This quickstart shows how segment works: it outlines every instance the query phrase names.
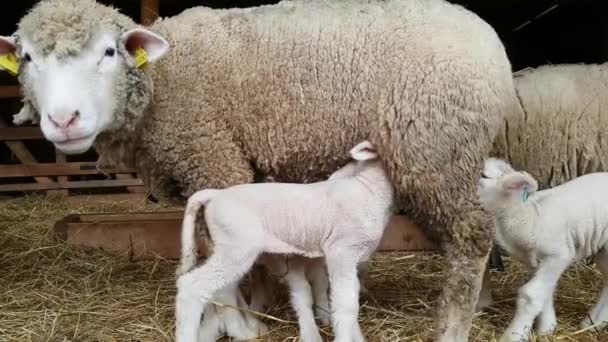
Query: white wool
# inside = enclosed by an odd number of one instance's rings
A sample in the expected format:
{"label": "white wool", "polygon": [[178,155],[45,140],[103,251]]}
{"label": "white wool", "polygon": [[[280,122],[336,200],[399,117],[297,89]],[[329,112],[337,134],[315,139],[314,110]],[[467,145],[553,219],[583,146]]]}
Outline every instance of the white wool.
{"label": "white wool", "polygon": [[[301,257],[326,258],[331,290],[332,322],[335,330],[346,325],[347,338],[362,342],[363,336],[357,323],[359,286],[356,267],[363,261],[367,261],[378,245],[390,218],[393,201],[393,188],[367,140],[351,150],[351,156],[356,160],[345,167],[339,176],[323,182],[308,184],[264,183],[239,185],[222,190],[210,189],[197,192],[189,198],[184,218],[182,236],[182,260],[178,270],[177,323],[177,341],[190,341],[197,332],[183,327],[193,326],[187,321],[198,320],[206,301],[218,291],[235,282],[247,272],[262,253],[270,253],[300,256],[290,261],[285,279],[290,287],[293,305],[298,315],[302,341],[321,341],[312,310],[313,297],[306,273],[312,269],[313,278],[324,274],[320,267]],[[204,265],[190,272],[196,261],[194,245],[195,220],[199,207],[205,205],[205,220],[214,245],[213,253]],[[273,269],[279,269],[280,265],[274,256],[266,263],[274,263]]]}
{"label": "white wool", "polygon": [[[608,177],[608,173],[592,173],[547,190],[537,191],[539,185],[534,178],[527,173],[515,171],[509,164],[501,160],[490,158],[486,162],[479,189],[482,205],[495,215],[497,231],[496,239],[500,246],[513,256],[534,270],[534,277],[520,289],[515,317],[502,337],[502,341],[519,340],[526,337],[526,329],[531,329],[536,318],[536,334],[547,334],[553,331],[557,323],[553,306],[553,297],[557,283],[562,273],[574,262],[594,256],[601,272],[608,275]],[[583,327],[598,323],[604,327],[608,322],[608,290],[604,289],[600,298],[588,317],[581,323]]]}

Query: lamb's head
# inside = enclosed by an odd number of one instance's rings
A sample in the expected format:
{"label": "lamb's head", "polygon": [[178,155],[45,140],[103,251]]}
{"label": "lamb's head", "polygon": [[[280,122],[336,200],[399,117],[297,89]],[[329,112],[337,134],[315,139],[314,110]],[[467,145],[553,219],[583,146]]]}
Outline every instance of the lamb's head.
{"label": "lamb's head", "polygon": [[509,204],[514,201],[521,203],[526,201],[528,196],[532,194],[538,190],[538,183],[531,175],[526,172],[513,170],[512,166],[503,160],[492,158],[486,160],[479,184],[479,191],[480,201],[483,207],[488,210],[493,212],[499,208]]}
{"label": "lamb's head", "polygon": [[156,61],[168,51],[169,44],[163,37],[137,26],[133,21],[113,8],[100,4],[93,0],[43,0],[22,18],[14,35],[10,37],[0,37],[0,55],[15,53],[19,62],[19,78],[24,94],[40,118],[41,128],[46,138],[60,150],[69,154],[81,153],[89,149],[99,133],[124,128],[130,129],[136,124],[151,100],[152,88],[151,80],[135,63],[136,54],[146,51],[148,63]]}
{"label": "lamb's head", "polygon": [[330,175],[329,180],[338,178],[349,177],[359,173],[368,168],[379,167],[378,153],[375,148],[370,142],[366,140],[358,144],[348,152],[353,160]]}

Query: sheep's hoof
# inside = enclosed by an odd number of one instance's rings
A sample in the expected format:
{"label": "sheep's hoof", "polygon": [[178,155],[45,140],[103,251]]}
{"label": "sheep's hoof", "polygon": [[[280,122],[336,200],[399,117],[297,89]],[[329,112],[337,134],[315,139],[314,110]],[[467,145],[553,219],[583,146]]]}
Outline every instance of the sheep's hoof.
{"label": "sheep's hoof", "polygon": [[316,314],[318,320],[321,325],[330,325],[331,321],[329,310],[325,308],[319,308],[315,310],[315,316]]}
{"label": "sheep's hoof", "polygon": [[528,333],[522,334],[518,334],[514,332],[505,332],[501,337],[498,342],[523,342],[528,341],[527,334]]}
{"label": "sheep's hoof", "polygon": [[494,303],[492,295],[490,293],[489,295],[482,292],[479,297],[479,299],[476,306],[476,312],[479,312],[493,305]]}
{"label": "sheep's hoof", "polygon": [[323,340],[317,329],[313,329],[312,331],[301,331],[300,336],[300,341],[303,342],[323,342]]}
{"label": "sheep's hoof", "polygon": [[585,319],[581,321],[579,325],[580,329],[585,329],[589,328],[593,326],[592,330],[596,331],[600,331],[604,329],[608,324],[608,322],[597,322],[597,323],[589,317],[586,317]]}
{"label": "sheep's hoof", "polygon": [[243,341],[254,340],[259,338],[264,335],[268,334],[269,330],[267,325],[258,320],[255,324],[249,324],[249,329],[244,329],[236,333],[232,333],[230,332],[226,333],[236,341]]}

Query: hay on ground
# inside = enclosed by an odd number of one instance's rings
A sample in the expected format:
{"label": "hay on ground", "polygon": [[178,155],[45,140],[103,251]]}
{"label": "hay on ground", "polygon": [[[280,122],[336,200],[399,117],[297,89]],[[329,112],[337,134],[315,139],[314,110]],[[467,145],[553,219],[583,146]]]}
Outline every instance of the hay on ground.
{"label": "hay on ground", "polygon": [[[174,319],[173,312],[175,262],[161,259],[131,262],[125,255],[115,255],[97,250],[75,248],[65,245],[54,236],[52,227],[55,222],[70,213],[103,212],[124,212],[144,210],[164,210],[162,206],[128,202],[74,206],[60,200],[50,200],[42,196],[30,196],[24,198],[0,201],[0,336],[2,341],[173,341]],[[442,284],[443,258],[431,253],[384,253],[373,258],[367,285],[371,294],[363,296],[360,319],[364,332],[370,341],[428,341],[432,339],[433,318],[435,302]],[[591,331],[580,332],[577,326],[595,300],[604,280],[595,268],[581,263],[571,268],[562,278],[556,300],[559,327],[554,337],[537,339],[543,341],[608,341],[608,334]],[[496,303],[490,311],[476,315],[470,341],[493,341],[503,331],[513,314],[516,291],[528,275],[519,264],[507,259],[507,272],[492,273]],[[285,302],[276,305],[268,314],[292,323],[283,323],[266,319],[272,331],[261,341],[296,341],[298,330],[294,315]],[[322,331],[327,340],[331,340],[330,329],[323,326]]]}

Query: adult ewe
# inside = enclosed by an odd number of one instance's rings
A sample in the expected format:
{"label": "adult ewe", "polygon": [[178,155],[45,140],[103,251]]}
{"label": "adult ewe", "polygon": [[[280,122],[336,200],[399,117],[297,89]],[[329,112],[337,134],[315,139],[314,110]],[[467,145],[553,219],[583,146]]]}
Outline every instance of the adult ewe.
{"label": "adult ewe", "polygon": [[[442,0],[377,1],[345,0],[329,4],[323,0],[291,1],[256,8],[221,10],[198,7],[153,24],[148,30],[137,26],[131,19],[92,0],[42,0],[22,19],[14,38],[0,38],[0,54],[16,50],[21,62],[19,79],[27,97],[40,116],[45,137],[66,153],[82,153],[94,144],[104,161],[134,164],[155,196],[182,201],[197,190],[252,182],[256,173],[272,176],[279,182],[304,182],[321,180],[348,161],[348,149],[366,139],[376,146],[402,206],[411,218],[445,249],[449,265],[446,283],[440,298],[436,340],[466,341],[494,231],[491,218],[481,209],[476,194],[477,179],[503,116],[516,104],[510,64],[495,30],[471,12]],[[133,59],[139,45],[147,52],[149,65],[139,70]],[[239,330],[227,327],[229,335],[238,336]]]}
{"label": "adult ewe", "polygon": [[608,63],[603,64],[570,64],[542,66],[534,69],[526,69],[514,74],[514,81],[521,105],[519,109],[509,113],[505,118],[504,124],[497,137],[492,155],[509,160],[514,168],[528,171],[537,181],[542,188],[557,186],[586,174],[595,172],[608,171],[608,142],[605,133],[608,129],[608,82]]}

